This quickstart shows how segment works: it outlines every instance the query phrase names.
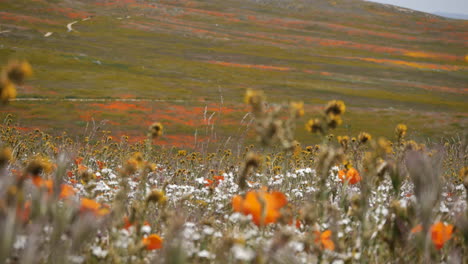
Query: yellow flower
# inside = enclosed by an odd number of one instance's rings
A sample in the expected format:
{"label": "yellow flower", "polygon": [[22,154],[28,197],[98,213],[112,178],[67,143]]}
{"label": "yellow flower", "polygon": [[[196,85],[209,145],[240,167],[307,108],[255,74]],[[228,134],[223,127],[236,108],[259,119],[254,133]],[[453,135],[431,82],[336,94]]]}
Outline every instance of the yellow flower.
{"label": "yellow flower", "polygon": [[11,61],[6,67],[3,71],[2,75],[2,79],[6,79],[16,84],[22,84],[26,78],[30,77],[32,74],[32,68],[30,64],[26,61]]}
{"label": "yellow flower", "polygon": [[326,107],[325,112],[327,114],[329,114],[340,115],[344,113],[346,109],[346,107],[343,101],[339,100],[331,100],[333,101],[329,101]]}
{"label": "yellow flower", "polygon": [[149,136],[153,139],[155,139],[159,137],[163,134],[163,125],[161,123],[157,122],[156,122],[152,124],[149,129]]}
{"label": "yellow flower", "polygon": [[259,103],[263,99],[263,95],[264,96],[262,91],[259,91],[251,89],[247,89],[244,99],[244,101],[247,105],[248,104],[254,105]]}
{"label": "yellow flower", "polygon": [[303,116],[305,112],[304,109],[304,103],[301,101],[297,102],[291,102],[290,105],[291,113],[298,118]]}
{"label": "yellow flower", "polygon": [[404,124],[398,124],[395,129],[395,134],[396,134],[398,139],[402,139],[406,134],[407,130],[407,126]]}
{"label": "yellow flower", "polygon": [[327,117],[327,123],[328,127],[333,129],[337,127],[342,124],[342,121],[341,116],[336,114],[330,113]]}
{"label": "yellow flower", "polygon": [[371,140],[372,138],[370,134],[365,132],[361,132],[358,136],[358,139],[361,144],[364,144]]}
{"label": "yellow flower", "polygon": [[306,130],[311,133],[323,132],[322,125],[321,126],[321,121],[318,119],[311,119],[306,123],[305,128]]}
{"label": "yellow flower", "polygon": [[7,104],[9,101],[9,100],[17,98],[16,97],[17,93],[15,85],[11,82],[7,80],[7,81],[4,82],[0,84],[0,99],[3,104]]}

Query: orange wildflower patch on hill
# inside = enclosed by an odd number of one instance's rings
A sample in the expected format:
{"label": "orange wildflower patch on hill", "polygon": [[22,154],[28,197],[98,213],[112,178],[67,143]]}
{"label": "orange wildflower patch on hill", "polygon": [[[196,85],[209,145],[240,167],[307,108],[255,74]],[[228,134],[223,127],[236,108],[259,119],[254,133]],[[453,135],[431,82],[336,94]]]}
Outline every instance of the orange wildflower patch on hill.
{"label": "orange wildflower patch on hill", "polygon": [[393,65],[403,66],[421,69],[441,70],[450,71],[457,71],[462,69],[462,67],[461,66],[451,65],[446,65],[436,64],[426,63],[412,62],[400,60],[385,59],[369,58],[368,58],[346,57],[344,58],[351,59],[356,59],[364,61],[372,62],[377,63],[381,63]]}
{"label": "orange wildflower patch on hill", "polygon": [[0,20],[7,20],[17,22],[25,22],[43,24],[56,25],[60,23],[47,19],[43,19],[30,16],[17,14],[5,12],[0,11]]}
{"label": "orange wildflower patch on hill", "polygon": [[147,111],[150,109],[140,106],[135,105],[137,104],[131,104],[123,102],[115,101],[117,102],[112,102],[108,104],[93,104],[90,106],[96,106],[102,109],[113,110],[127,111],[128,110],[138,110]]}
{"label": "orange wildflower patch on hill", "polygon": [[39,11],[52,12],[62,14],[69,18],[76,19],[81,19],[89,17],[91,14],[87,12],[77,10],[70,8],[64,8],[53,7],[49,8],[42,9]]}
{"label": "orange wildflower patch on hill", "polygon": [[292,68],[286,67],[262,65],[244,64],[227,62],[217,61],[208,61],[208,63],[225,66],[233,67],[246,68],[250,68],[266,70],[288,71],[292,70],[290,69]]}

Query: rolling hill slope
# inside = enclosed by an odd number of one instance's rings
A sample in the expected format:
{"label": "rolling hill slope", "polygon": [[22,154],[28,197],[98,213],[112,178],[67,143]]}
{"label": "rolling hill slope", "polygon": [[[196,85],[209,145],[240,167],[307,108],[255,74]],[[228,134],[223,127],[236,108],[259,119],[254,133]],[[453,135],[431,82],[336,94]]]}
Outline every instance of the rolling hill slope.
{"label": "rolling hill slope", "polygon": [[[223,135],[232,134],[232,125],[238,125],[247,110],[241,103],[245,88],[263,89],[272,101],[304,99],[309,116],[321,104],[331,99],[343,99],[349,107],[346,124],[338,133],[354,134],[364,129],[374,133],[390,136],[397,122],[406,122],[418,137],[450,135],[466,131],[468,120],[468,62],[465,57],[468,49],[468,21],[446,19],[406,9],[362,1],[302,0],[279,1],[269,0],[186,1],[90,0],[67,1],[23,0],[0,0],[0,61],[3,65],[9,58],[27,58],[35,69],[35,77],[19,90],[19,100],[2,109],[3,114],[14,113],[23,129],[37,127],[50,130],[54,128],[85,132],[88,122],[108,120],[106,127],[119,135],[130,134],[137,138],[153,120],[163,121],[169,130],[165,142],[191,145],[195,129],[202,129],[207,115],[217,112],[213,118]],[[299,139],[308,142],[308,137],[300,130]]]}

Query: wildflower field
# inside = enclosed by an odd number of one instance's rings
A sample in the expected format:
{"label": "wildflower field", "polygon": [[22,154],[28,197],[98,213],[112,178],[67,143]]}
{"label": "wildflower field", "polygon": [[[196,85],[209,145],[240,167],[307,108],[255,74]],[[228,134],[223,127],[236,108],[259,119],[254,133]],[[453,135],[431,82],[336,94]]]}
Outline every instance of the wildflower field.
{"label": "wildflower field", "polygon": [[0,0],[0,219],[0,263],[390,263],[468,263],[468,178],[467,91],[466,23],[359,1],[277,1],[179,1],[108,0],[86,1]]}

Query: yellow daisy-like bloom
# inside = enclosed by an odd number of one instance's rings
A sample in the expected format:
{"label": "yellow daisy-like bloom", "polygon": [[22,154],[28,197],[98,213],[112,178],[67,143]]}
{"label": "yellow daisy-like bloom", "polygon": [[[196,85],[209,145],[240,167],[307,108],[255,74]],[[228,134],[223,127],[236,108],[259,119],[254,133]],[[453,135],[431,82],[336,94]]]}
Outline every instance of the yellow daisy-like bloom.
{"label": "yellow daisy-like bloom", "polygon": [[361,144],[364,144],[371,140],[372,138],[370,134],[365,132],[361,132],[358,136],[358,139]]}
{"label": "yellow daisy-like bloom", "polygon": [[16,84],[20,84],[24,82],[24,80],[32,75],[32,68],[30,64],[26,61],[11,61],[6,67],[3,72],[2,77],[7,79]]}
{"label": "yellow daisy-like bloom", "polygon": [[158,138],[159,137],[163,134],[163,125],[161,123],[157,122],[156,122],[152,124],[149,129],[149,136],[154,139]]}
{"label": "yellow daisy-like bloom", "polygon": [[398,124],[395,129],[395,132],[397,136],[399,139],[403,138],[406,134],[407,130],[407,126],[404,124]]}
{"label": "yellow daisy-like bloom", "polygon": [[344,114],[346,107],[344,102],[340,100],[331,100],[333,101],[329,101],[326,107],[325,112],[326,114],[330,114],[339,115]]}
{"label": "yellow daisy-like bloom", "polygon": [[301,100],[300,102],[291,102],[290,105],[291,113],[292,113],[298,118],[304,116],[305,113],[304,108],[304,104]]}
{"label": "yellow daisy-like bloom", "polygon": [[323,131],[321,121],[318,119],[311,119],[306,123],[305,128],[306,130],[311,133],[316,133],[320,131]]}
{"label": "yellow daisy-like bloom", "polygon": [[3,104],[7,104],[11,99],[15,99],[17,94],[16,87],[13,83],[7,80],[7,81],[4,82],[0,84],[0,100]]}
{"label": "yellow daisy-like bloom", "polygon": [[327,123],[328,127],[333,129],[337,127],[342,124],[342,120],[340,115],[330,113],[327,117]]}

